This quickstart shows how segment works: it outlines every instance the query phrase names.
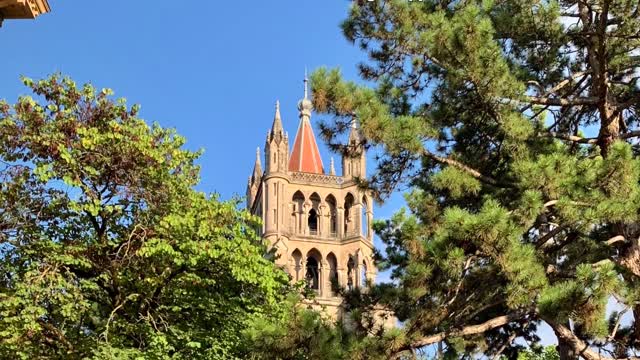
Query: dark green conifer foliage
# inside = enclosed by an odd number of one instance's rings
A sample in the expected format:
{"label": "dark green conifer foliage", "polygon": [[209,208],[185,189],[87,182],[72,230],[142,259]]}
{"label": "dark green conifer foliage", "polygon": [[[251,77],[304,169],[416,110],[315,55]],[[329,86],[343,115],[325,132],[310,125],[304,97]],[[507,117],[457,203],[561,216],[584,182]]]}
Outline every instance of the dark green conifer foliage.
{"label": "dark green conifer foliage", "polygon": [[[388,355],[444,341],[446,354],[475,353],[517,355],[516,337],[535,342],[539,323],[549,323],[558,337],[560,358],[624,358],[640,350],[640,193],[639,128],[640,87],[640,6],[637,1],[617,0],[557,1],[490,0],[479,1],[355,1],[342,27],[346,38],[367,53],[369,60],[359,66],[362,78],[375,84],[370,88],[344,80],[338,70],[319,69],[311,76],[315,109],[333,118],[321,125],[321,134],[336,150],[347,151],[340,138],[353,117],[358,118],[367,147],[379,149],[378,168],[370,178],[361,180],[381,199],[405,183],[410,189],[406,196],[408,209],[374,225],[388,249],[379,257],[382,268],[390,269],[398,285],[379,297],[405,322],[404,341],[387,346]],[[618,312],[607,319],[606,304],[617,301],[630,321],[620,322]]]}

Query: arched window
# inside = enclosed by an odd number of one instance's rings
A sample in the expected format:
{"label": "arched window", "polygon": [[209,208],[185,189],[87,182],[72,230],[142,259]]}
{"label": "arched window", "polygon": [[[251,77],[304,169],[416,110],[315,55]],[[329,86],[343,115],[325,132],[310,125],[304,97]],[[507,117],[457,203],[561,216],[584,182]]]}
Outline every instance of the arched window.
{"label": "arched window", "polygon": [[328,195],[325,200],[328,206],[329,216],[329,232],[330,236],[335,237],[337,236],[337,208],[336,204],[337,204],[335,197],[332,195]]}
{"label": "arched window", "polygon": [[320,223],[319,211],[321,200],[320,196],[314,192],[309,198],[311,205],[311,209],[307,215],[308,215],[307,223],[310,235],[317,235],[321,232],[319,228],[321,224]]}
{"label": "arched window", "polygon": [[306,279],[308,287],[314,290],[319,290],[319,270],[318,261],[312,256],[308,256],[306,264]]}
{"label": "arched window", "polygon": [[354,228],[352,209],[354,202],[354,197],[350,193],[345,197],[344,210],[344,234],[350,234],[353,232]]}
{"label": "arched window", "polygon": [[291,228],[294,233],[301,233],[302,228],[301,227],[302,225],[300,219],[300,214],[302,213],[305,200],[304,196],[301,191],[296,191],[292,198],[292,217],[291,222],[292,220]]}
{"label": "arched window", "polygon": [[355,264],[354,259],[350,257],[347,264],[347,287],[350,291],[354,288],[355,282]]}
{"label": "arched window", "polygon": [[366,196],[363,196],[362,200],[361,213],[361,234],[364,236],[368,238],[369,237],[369,233],[368,212],[368,204]]}
{"label": "arched window", "polygon": [[363,260],[361,272],[361,276],[360,281],[361,279],[361,284],[360,284],[362,288],[366,288],[367,284],[367,266],[365,261]]}
{"label": "arched window", "polygon": [[338,278],[337,265],[337,259],[333,253],[329,253],[327,257],[327,262],[329,266],[329,277],[331,288],[332,295],[336,295],[338,292],[340,286]]}
{"label": "arched window", "polygon": [[309,212],[308,217],[308,222],[307,220],[310,235],[317,235],[318,231],[318,218],[317,213],[315,209],[311,209]]}

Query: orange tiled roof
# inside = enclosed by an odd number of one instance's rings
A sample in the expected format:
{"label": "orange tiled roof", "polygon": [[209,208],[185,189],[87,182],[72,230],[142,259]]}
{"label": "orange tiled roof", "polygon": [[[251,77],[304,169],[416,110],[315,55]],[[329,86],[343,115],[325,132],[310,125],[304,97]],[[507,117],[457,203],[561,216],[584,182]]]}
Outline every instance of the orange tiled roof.
{"label": "orange tiled roof", "polygon": [[289,166],[289,171],[324,174],[322,161],[316,140],[308,117],[302,117],[296,136],[290,157]]}

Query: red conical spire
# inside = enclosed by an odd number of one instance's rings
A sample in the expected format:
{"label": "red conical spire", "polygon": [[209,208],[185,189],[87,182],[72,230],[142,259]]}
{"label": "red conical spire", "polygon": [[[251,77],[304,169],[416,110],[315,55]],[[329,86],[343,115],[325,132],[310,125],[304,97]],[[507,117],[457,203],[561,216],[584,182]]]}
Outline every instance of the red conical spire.
{"label": "red conical spire", "polygon": [[300,122],[290,157],[289,166],[289,171],[303,172],[323,174],[323,164],[310,121],[310,117],[312,109],[312,103],[307,97],[307,79],[305,75],[304,83],[305,85],[305,97],[298,103],[298,109],[300,112]]}

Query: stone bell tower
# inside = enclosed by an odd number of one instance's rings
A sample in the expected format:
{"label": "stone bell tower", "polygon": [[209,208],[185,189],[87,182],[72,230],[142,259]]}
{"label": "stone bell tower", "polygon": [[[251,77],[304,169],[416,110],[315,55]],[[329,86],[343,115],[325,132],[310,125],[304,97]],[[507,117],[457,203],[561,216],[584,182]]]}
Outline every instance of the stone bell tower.
{"label": "stone bell tower", "polygon": [[262,235],[276,250],[276,263],[284,268],[290,275],[293,281],[306,280],[307,286],[315,291],[317,304],[325,307],[330,316],[337,319],[342,317],[342,299],[336,295],[336,287],[366,287],[367,283],[374,280],[377,271],[372,260],[373,247],[372,220],[372,202],[370,194],[358,188],[354,178],[366,176],[365,155],[360,142],[360,134],[354,121],[350,130],[349,143],[358,155],[354,157],[342,156],[343,172],[342,176],[336,175],[332,158],[328,174],[324,169],[311,123],[312,104],[307,95],[307,80],[305,76],[304,85],[304,98],[298,102],[299,121],[296,135],[290,152],[288,134],[284,131],[280,111],[280,104],[276,103],[274,120],[265,142],[264,172],[258,150],[253,172],[247,186],[247,206],[253,214],[260,216],[263,221]]}

